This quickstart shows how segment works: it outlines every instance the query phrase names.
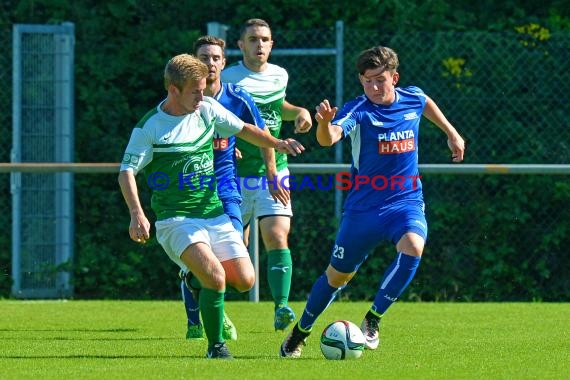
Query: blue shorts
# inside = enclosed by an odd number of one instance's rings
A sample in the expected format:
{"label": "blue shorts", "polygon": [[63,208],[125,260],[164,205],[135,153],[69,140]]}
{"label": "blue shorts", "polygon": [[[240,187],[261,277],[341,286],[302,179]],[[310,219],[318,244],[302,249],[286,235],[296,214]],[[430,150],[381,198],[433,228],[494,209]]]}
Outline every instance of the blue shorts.
{"label": "blue shorts", "polygon": [[421,200],[412,202],[403,202],[379,209],[368,211],[345,211],[342,217],[330,261],[333,268],[340,272],[347,273],[355,272],[361,264],[365,261],[369,254],[375,248],[383,241],[390,241],[395,245],[405,233],[414,232],[426,240],[428,230],[424,212],[425,205]]}

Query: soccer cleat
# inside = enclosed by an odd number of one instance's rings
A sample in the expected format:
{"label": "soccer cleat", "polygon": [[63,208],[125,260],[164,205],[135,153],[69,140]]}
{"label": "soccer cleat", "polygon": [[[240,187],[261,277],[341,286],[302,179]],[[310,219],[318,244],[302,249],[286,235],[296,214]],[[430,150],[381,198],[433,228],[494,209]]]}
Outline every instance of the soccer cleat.
{"label": "soccer cleat", "polygon": [[284,341],[280,348],[280,357],[285,358],[300,358],[302,353],[302,348],[306,343],[306,338],[311,334],[308,332],[302,332],[296,324]]}
{"label": "soccer cleat", "polygon": [[221,343],[216,343],[211,346],[208,348],[206,357],[209,358],[224,359],[229,360],[233,359],[233,358],[228,349],[224,341]]}
{"label": "soccer cleat", "polygon": [[362,322],[361,326],[361,330],[365,338],[365,348],[368,349],[373,350],[377,349],[380,341],[379,336],[379,331],[380,319],[376,317],[370,317],[366,316]]}
{"label": "soccer cleat", "polygon": [[186,286],[191,293],[193,297],[197,304],[199,301],[199,293],[201,289],[199,288],[193,287],[191,284],[191,280],[194,276],[192,272],[190,271],[186,272],[186,273],[182,270],[180,270],[179,275],[180,279],[184,281]]}
{"label": "soccer cleat", "polygon": [[237,330],[235,326],[232,322],[228,315],[224,312],[223,328],[222,333],[222,337],[226,340],[237,340]]}
{"label": "soccer cleat", "polygon": [[200,324],[196,325],[188,325],[187,329],[186,338],[186,339],[195,340],[200,340],[204,339],[204,333],[203,326]]}
{"label": "soccer cleat", "polygon": [[275,313],[274,322],[274,327],[276,331],[279,330],[283,331],[295,320],[296,316],[294,312],[290,307],[286,306],[281,306],[276,309]]}

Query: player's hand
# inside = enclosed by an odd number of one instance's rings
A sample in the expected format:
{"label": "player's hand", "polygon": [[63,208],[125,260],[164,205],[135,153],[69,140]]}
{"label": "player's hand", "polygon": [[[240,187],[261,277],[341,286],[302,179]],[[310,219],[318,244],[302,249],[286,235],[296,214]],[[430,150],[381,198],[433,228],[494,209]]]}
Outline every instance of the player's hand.
{"label": "player's hand", "polygon": [[275,148],[278,152],[295,156],[302,153],[305,149],[303,145],[297,141],[291,138],[288,138],[284,140],[280,140]]}
{"label": "player's hand", "polygon": [[134,211],[131,215],[131,219],[129,229],[129,234],[131,239],[136,242],[143,244],[150,238],[150,223],[145,215]]}
{"label": "player's hand", "polygon": [[450,149],[452,153],[452,162],[459,162],[463,161],[465,149],[465,143],[463,139],[459,134],[455,134],[455,135],[449,138],[447,142]]}
{"label": "player's hand", "polygon": [[338,107],[332,107],[327,99],[324,99],[320,104],[316,106],[316,111],[315,118],[319,123],[323,123],[327,124],[331,122],[335,115],[338,110]]}
{"label": "player's hand", "polygon": [[241,152],[236,146],[234,149],[236,159],[239,160],[241,160],[243,157]]}
{"label": "player's hand", "polygon": [[303,108],[301,110],[295,119],[294,124],[295,122],[295,128],[294,133],[308,133],[312,126],[312,121],[311,116],[308,110],[307,110]]}
{"label": "player's hand", "polygon": [[285,182],[284,179],[281,179],[276,176],[271,176],[267,175],[267,183],[269,191],[275,202],[281,202],[285,207],[290,201],[290,191],[288,187],[288,181]]}

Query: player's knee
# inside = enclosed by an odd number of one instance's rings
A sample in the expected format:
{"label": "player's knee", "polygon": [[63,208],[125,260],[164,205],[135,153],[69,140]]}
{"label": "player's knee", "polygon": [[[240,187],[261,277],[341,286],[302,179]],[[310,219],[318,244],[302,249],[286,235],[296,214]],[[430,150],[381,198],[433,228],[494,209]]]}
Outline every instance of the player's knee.
{"label": "player's knee", "polygon": [[241,293],[251,290],[255,283],[255,275],[253,271],[252,273],[250,273],[242,274],[238,280],[234,283],[231,284],[233,288],[237,291]]}
{"label": "player's knee", "polygon": [[422,255],[425,244],[424,238],[417,234],[412,232],[408,232],[401,237],[396,246],[397,251],[404,253],[410,256],[422,257]]}
{"label": "player's knee", "polygon": [[225,272],[223,271],[215,271],[206,278],[200,281],[203,287],[212,289],[220,291],[224,290],[226,286]]}
{"label": "player's knee", "polygon": [[288,247],[287,236],[279,235],[269,235],[263,238],[265,247],[268,251],[278,249],[284,249]]}
{"label": "player's knee", "polygon": [[327,281],[330,286],[338,289],[346,285],[354,275],[354,273],[346,273],[340,272],[334,269],[330,264],[326,271]]}
{"label": "player's knee", "polygon": [[287,225],[275,223],[274,224],[268,223],[264,223],[261,228],[262,238],[265,245],[268,250],[277,249],[288,248],[288,239],[289,229]]}

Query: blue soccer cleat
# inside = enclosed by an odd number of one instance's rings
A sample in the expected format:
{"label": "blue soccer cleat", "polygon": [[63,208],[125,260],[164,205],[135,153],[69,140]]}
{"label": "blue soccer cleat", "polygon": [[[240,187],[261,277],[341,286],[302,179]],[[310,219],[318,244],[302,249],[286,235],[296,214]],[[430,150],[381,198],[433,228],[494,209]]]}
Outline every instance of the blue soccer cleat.
{"label": "blue soccer cleat", "polygon": [[283,331],[295,320],[296,316],[293,310],[288,306],[280,305],[275,311],[274,325],[275,331],[279,330]]}

